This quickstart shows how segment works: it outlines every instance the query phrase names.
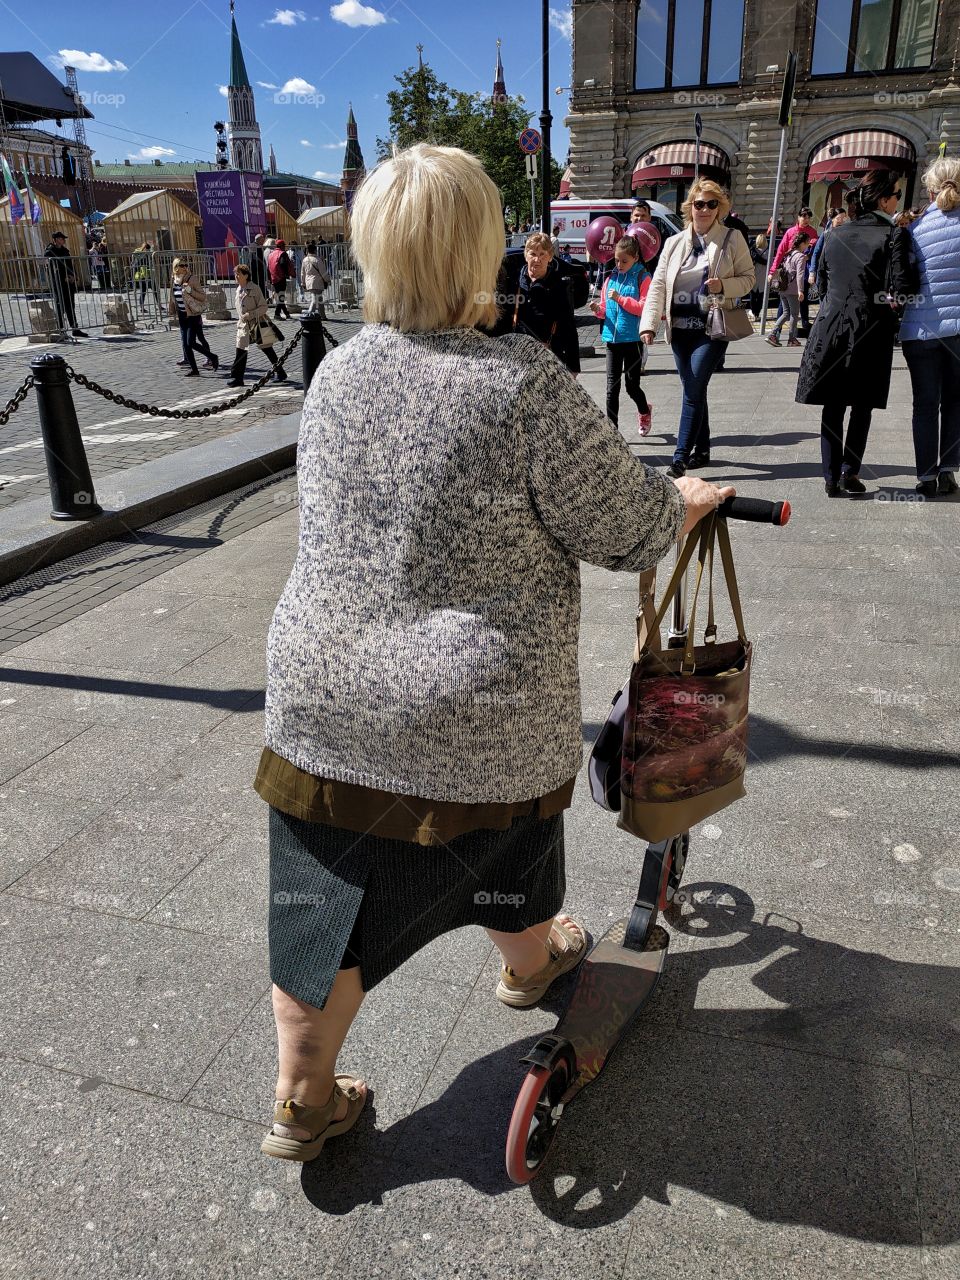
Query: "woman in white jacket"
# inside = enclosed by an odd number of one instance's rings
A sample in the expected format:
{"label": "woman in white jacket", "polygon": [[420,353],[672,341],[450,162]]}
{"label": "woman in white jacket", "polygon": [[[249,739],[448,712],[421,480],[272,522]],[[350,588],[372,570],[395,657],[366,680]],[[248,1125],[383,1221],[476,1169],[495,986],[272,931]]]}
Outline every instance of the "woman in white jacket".
{"label": "woman in white jacket", "polygon": [[307,246],[307,251],[301,264],[300,279],[301,288],[309,300],[308,313],[319,314],[322,319],[326,318],[322,296],[330,281],[330,276],[319,257],[316,242],[310,242]]}
{"label": "woman in white jacket", "polygon": [[722,226],[731,206],[727,192],[712,180],[703,179],[695,183],[682,207],[686,228],[666,241],[647,296],[640,325],[640,340],[652,343],[661,318],[665,318],[667,335],[683,386],[683,402],[676,447],[668,474],[677,479],[689,469],[706,465],[711,461],[707,386],[726,349],[727,343],[710,338],[706,332],[706,316],[711,297],[720,296],[720,306],[728,310],[755,287],[755,273],[751,254],[741,231]]}

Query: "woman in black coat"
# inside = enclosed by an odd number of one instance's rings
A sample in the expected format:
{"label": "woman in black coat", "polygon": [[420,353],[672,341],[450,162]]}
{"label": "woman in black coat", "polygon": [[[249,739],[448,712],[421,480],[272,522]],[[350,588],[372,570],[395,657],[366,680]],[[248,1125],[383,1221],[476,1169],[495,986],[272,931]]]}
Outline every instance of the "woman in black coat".
{"label": "woman in black coat", "polygon": [[525,263],[515,292],[505,298],[500,320],[494,332],[500,334],[515,331],[529,334],[547,345],[575,376],[580,373],[579,339],[572,305],[566,283],[553,260],[553,246],[549,236],[538,232],[529,237],[524,246]]}
{"label": "woman in black coat", "polygon": [[[873,409],[887,407],[899,298],[915,291],[915,270],[911,263],[907,230],[893,227],[892,218],[902,193],[898,174],[876,169],[865,174],[857,191],[856,217],[833,230],[825,242],[819,258],[817,281],[821,304],[801,361],[796,402],[822,406],[821,450],[826,493],[863,493],[867,490],[859,476]],[[845,444],[843,430],[846,407],[851,409]]]}

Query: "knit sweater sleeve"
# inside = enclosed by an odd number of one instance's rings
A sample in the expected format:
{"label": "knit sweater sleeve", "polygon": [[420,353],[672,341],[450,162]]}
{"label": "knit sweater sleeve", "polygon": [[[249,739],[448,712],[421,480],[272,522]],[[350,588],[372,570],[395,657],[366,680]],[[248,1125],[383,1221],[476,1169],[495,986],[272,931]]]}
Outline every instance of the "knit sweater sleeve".
{"label": "knit sweater sleeve", "polygon": [[685,502],[675,484],[634,457],[620,435],[590,397],[557,362],[531,344],[529,373],[519,393],[517,409],[521,440],[526,452],[528,485],[538,516],[551,535],[575,558],[609,569],[636,572],[655,566],[677,540],[686,513]]}

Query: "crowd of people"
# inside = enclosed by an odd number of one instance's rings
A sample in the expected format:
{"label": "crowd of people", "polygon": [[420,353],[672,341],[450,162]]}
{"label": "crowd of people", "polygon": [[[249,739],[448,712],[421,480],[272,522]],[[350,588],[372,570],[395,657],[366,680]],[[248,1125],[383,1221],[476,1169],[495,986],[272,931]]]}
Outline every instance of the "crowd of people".
{"label": "crowd of people", "polygon": [[[847,196],[845,209],[831,209],[819,231],[809,207],[800,207],[794,224],[753,238],[731,209],[728,193],[710,179],[694,183],[682,208],[685,230],[665,240],[654,258],[644,263],[640,243],[628,234],[618,242],[614,260],[601,271],[600,299],[594,307],[607,353],[607,418],[617,425],[622,383],[636,408],[641,437],[652,430],[652,409],[641,384],[646,349],[663,324],[684,392],[669,475],[676,478],[711,463],[708,386],[721,367],[730,341],[709,322],[710,309],[745,310],[752,321],[762,308],[771,233],[777,238],[768,281],[780,300],[777,318],[765,341],[777,348],[786,327],[788,347],[804,347],[796,391],[796,401],[820,407],[822,477],[827,495],[866,493],[861,473],[873,412],[886,407],[895,345],[901,346],[911,375],[917,492],[927,497],[957,493],[956,473],[960,465],[960,286],[954,265],[960,255],[960,159],[945,157],[933,163],[922,177],[929,204],[897,213],[904,192],[897,172],[870,170]],[[494,332],[524,329],[551,347],[574,375],[581,368],[571,328],[571,308],[551,260],[563,251],[555,235],[531,234],[514,306],[505,310]],[[650,206],[639,200],[631,213],[631,222],[649,222]],[[820,304],[811,325],[810,301]]]}

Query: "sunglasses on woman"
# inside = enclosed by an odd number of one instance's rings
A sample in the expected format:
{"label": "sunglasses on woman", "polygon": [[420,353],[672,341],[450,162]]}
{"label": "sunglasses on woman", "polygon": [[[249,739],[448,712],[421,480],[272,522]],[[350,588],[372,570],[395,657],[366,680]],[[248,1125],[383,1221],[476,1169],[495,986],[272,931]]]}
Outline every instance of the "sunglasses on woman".
{"label": "sunglasses on woman", "polygon": [[693,200],[693,207],[700,212],[707,209],[714,210],[718,208],[720,202],[716,199],[711,199],[707,200]]}

